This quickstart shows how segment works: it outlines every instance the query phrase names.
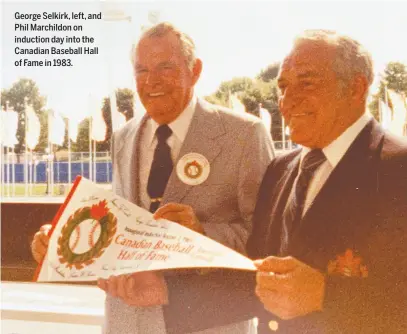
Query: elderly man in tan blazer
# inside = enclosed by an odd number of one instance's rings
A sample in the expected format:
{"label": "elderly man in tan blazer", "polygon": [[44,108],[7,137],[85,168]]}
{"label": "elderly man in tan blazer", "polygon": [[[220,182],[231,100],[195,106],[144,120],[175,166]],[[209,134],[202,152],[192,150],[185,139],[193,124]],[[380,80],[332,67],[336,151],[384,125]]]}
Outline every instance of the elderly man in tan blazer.
{"label": "elderly man in tan blazer", "polygon": [[[271,138],[260,120],[247,114],[240,114],[208,103],[194,96],[194,86],[201,74],[202,62],[195,55],[195,47],[191,38],[168,23],[162,23],[145,31],[133,53],[133,62],[138,93],[147,113],[141,121],[132,120],[112,136],[113,176],[114,190],[117,194],[162,217],[179,223],[243,253],[251,230],[251,220],[260,183],[267,166],[274,155]],[[107,292],[104,333],[109,334],[150,334],[180,333],[176,325],[184,322],[183,315],[171,306],[172,287],[203,273],[191,270],[179,272],[145,272],[119,276],[99,281],[99,287]],[[186,332],[237,334],[257,333],[252,320],[215,327],[211,326],[210,319],[201,319],[203,323],[192,323],[181,331]],[[206,274],[207,280],[220,279],[215,270]],[[189,302],[189,297],[185,295],[185,303]],[[200,332],[200,328],[211,328]]]}

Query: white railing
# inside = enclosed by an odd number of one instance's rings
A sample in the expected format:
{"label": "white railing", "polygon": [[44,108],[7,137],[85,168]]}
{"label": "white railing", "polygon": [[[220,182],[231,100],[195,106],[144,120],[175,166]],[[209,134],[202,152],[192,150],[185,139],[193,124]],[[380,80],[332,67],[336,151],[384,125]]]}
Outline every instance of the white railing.
{"label": "white railing", "polygon": [[[1,180],[0,195],[2,198],[41,197],[58,197],[65,196],[69,190],[70,186],[77,176],[80,175],[106,187],[109,188],[111,183],[112,171],[110,152],[99,152],[91,154],[88,152],[71,152],[70,158],[67,151],[62,151],[51,154],[32,152],[28,154],[16,154],[10,151],[2,155],[1,168]],[[274,143],[276,154],[281,154],[296,148],[298,146],[290,141],[275,141]]]}

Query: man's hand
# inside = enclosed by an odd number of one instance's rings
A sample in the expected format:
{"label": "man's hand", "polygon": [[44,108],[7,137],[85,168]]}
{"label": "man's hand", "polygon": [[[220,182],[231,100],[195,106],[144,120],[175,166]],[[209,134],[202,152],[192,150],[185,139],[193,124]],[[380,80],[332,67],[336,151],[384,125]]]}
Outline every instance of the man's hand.
{"label": "man's hand", "polygon": [[32,254],[36,262],[39,263],[42,261],[47,251],[49,241],[49,237],[48,234],[53,225],[50,224],[43,224],[40,229],[34,236],[33,240],[31,244],[31,248]]}
{"label": "man's hand", "polygon": [[265,259],[254,261],[258,270],[256,278],[257,283],[256,290],[256,294],[264,305],[267,310],[283,319],[289,319],[304,315],[312,312],[322,310],[322,306],[324,297],[325,285],[324,275],[318,271],[292,257],[280,258],[271,256]]}
{"label": "man's hand", "polygon": [[102,279],[98,279],[98,286],[103,290],[112,296],[120,298],[127,304],[131,306],[145,307],[168,304],[168,292],[166,283],[161,273],[153,272],[140,272],[138,273],[130,274],[126,275],[112,276],[108,280]]}
{"label": "man's hand", "polygon": [[163,218],[179,224],[201,234],[205,234],[203,228],[195,214],[191,206],[181,204],[173,203],[169,203],[161,207],[155,212],[154,217],[157,220]]}

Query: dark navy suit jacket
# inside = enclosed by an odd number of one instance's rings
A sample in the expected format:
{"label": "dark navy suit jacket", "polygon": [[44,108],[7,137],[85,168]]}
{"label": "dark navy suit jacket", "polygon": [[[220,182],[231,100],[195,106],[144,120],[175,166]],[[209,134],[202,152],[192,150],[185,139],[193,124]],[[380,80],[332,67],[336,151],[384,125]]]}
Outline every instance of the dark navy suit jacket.
{"label": "dark navy suit jacket", "polygon": [[[253,273],[226,270],[190,279],[188,284],[176,278],[168,282],[171,308],[165,309],[170,319],[168,312],[182,312],[184,319],[183,323],[167,322],[168,333],[185,333],[221,325],[255,316],[259,318],[259,333],[270,333],[268,326],[270,319],[279,323],[278,333],[407,333],[407,142],[384,132],[373,119],[363,129],[329,177],[303,218],[289,244],[288,254],[326,274],[329,264],[350,249],[355,257],[360,258],[368,277],[349,277],[338,274],[327,274],[325,294],[323,311],[285,321],[266,311],[254,294],[255,278]],[[254,219],[253,231],[248,243],[248,255],[254,259],[278,254],[283,223],[282,214],[299,168],[301,149],[273,159],[264,177],[259,193]]]}

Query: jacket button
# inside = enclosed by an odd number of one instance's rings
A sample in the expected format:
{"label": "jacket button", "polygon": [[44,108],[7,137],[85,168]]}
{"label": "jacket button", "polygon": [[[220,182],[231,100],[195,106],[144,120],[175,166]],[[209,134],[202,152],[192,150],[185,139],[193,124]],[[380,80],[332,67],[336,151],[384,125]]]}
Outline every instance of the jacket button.
{"label": "jacket button", "polygon": [[273,331],[277,331],[279,326],[277,321],[270,321],[268,324],[270,330]]}

